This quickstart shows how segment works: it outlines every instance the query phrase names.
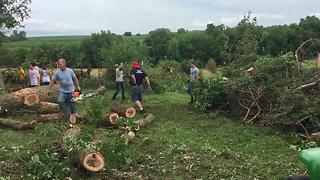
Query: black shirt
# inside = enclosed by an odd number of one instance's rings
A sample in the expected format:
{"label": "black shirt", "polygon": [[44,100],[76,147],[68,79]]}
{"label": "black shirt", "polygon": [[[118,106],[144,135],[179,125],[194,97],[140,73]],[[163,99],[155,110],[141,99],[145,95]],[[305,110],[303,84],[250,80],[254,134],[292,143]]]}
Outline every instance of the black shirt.
{"label": "black shirt", "polygon": [[133,80],[132,79],[131,77],[130,83],[131,85],[143,85],[143,80],[147,75],[143,69],[132,69],[130,73],[130,75],[134,75],[134,76],[136,80],[136,84],[134,84]]}

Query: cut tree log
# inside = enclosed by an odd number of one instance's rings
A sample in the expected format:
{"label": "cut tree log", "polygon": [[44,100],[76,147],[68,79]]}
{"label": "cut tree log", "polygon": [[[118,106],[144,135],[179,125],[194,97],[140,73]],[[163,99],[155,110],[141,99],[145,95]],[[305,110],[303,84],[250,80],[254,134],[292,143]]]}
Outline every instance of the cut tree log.
{"label": "cut tree log", "polygon": [[64,117],[63,113],[54,113],[52,114],[44,114],[39,116],[38,121],[39,122],[44,122],[44,123],[48,122],[52,122],[59,121],[64,119]]}
{"label": "cut tree log", "polygon": [[105,161],[103,155],[97,151],[93,149],[85,149],[78,151],[72,146],[74,146],[74,142],[77,141],[81,133],[81,129],[79,127],[73,126],[71,127],[73,128],[68,129],[64,134],[62,138],[62,142],[58,143],[58,148],[55,149],[60,153],[64,153],[69,155],[67,156],[75,157],[74,161],[86,170],[90,172],[97,172],[101,171],[104,167],[105,165]]}
{"label": "cut tree log", "polygon": [[79,155],[79,161],[81,166],[85,169],[91,172],[98,172],[102,170],[104,168],[105,164],[104,158],[102,154],[101,154],[97,151],[93,149],[84,149],[86,150],[82,150]]}
{"label": "cut tree log", "polygon": [[31,111],[34,111],[35,113],[42,114],[49,114],[58,113],[60,112],[60,108],[59,104],[55,103],[48,102],[42,101],[39,102],[39,103],[33,106],[26,108],[27,109]]}
{"label": "cut tree log", "polygon": [[102,121],[105,122],[102,124],[106,124],[105,123],[110,126],[116,126],[118,124],[119,116],[117,113],[112,112],[112,113],[105,115],[102,117]]}
{"label": "cut tree log", "polygon": [[57,97],[59,86],[60,85],[53,85],[52,88],[48,88],[48,86],[39,86],[28,88],[22,89],[18,91],[13,92],[13,94],[29,94],[34,93],[38,95],[40,99],[40,101],[44,101],[48,102],[57,103]]}
{"label": "cut tree log", "polygon": [[147,114],[144,118],[139,120],[135,122],[137,126],[138,127],[134,130],[137,131],[141,128],[140,127],[147,125],[147,124],[151,124],[153,122],[154,118],[155,118],[153,114],[149,113],[150,114]]}
{"label": "cut tree log", "polygon": [[3,95],[0,96],[0,104],[2,109],[6,109],[8,112],[9,113],[13,113],[25,106],[32,106],[38,103],[39,103],[39,98],[37,94],[30,92],[25,92],[17,93],[20,91],[17,91],[15,92]]}
{"label": "cut tree log", "polygon": [[13,120],[9,119],[0,118],[0,126],[3,126],[8,127],[12,129],[17,131],[26,130],[31,130],[35,129],[36,125],[37,125],[37,121],[33,121],[29,122],[26,123]]}
{"label": "cut tree log", "polygon": [[135,116],[136,112],[136,111],[133,107],[129,107],[119,104],[113,103],[111,107],[111,111],[116,113],[120,116],[127,118],[133,118]]}

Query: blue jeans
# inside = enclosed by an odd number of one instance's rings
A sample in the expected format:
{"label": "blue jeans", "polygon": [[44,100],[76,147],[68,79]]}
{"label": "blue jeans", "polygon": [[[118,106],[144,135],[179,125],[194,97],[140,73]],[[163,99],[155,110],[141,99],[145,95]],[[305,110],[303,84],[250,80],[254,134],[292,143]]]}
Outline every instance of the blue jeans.
{"label": "blue jeans", "polygon": [[119,93],[120,89],[121,89],[122,96],[122,100],[125,100],[125,95],[124,86],[124,82],[123,81],[121,82],[116,82],[116,91],[114,95],[113,96],[112,100],[115,100],[118,93]]}
{"label": "blue jeans", "polygon": [[57,101],[60,106],[60,108],[63,112],[65,117],[68,117],[70,114],[68,108],[69,106],[71,109],[71,113],[76,113],[76,106],[74,101],[72,101],[72,93],[64,93],[59,91],[58,94]]}

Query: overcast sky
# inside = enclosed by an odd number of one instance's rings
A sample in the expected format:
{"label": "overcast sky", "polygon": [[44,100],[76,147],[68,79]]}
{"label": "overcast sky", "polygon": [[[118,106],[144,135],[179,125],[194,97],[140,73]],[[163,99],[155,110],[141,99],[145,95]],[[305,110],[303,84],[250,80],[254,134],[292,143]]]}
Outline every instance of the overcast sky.
{"label": "overcast sky", "polygon": [[110,30],[115,33],[122,34],[126,31],[130,31],[134,34],[139,33],[146,33],[157,28],[168,28],[172,31],[176,31],[179,28],[184,28],[190,30],[196,30],[205,29],[207,23],[224,24],[228,26],[233,26],[237,24],[246,12],[252,11],[254,16],[256,16],[260,25],[269,26],[267,25],[298,23],[300,19],[310,15],[315,15],[320,17],[320,0],[270,0],[266,1],[250,0],[32,0],[31,9],[31,18],[25,22],[25,30],[28,36],[59,35],[85,35],[102,30]]}

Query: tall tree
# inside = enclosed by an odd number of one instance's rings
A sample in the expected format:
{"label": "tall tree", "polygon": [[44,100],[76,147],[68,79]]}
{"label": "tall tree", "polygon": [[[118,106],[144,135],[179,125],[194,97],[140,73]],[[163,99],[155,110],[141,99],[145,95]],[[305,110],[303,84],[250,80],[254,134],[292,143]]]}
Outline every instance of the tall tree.
{"label": "tall tree", "polygon": [[[4,35],[4,31],[12,29],[18,27],[22,27],[23,25],[23,21],[27,18],[29,17],[30,10],[29,6],[31,2],[31,0],[1,0],[0,9],[0,34]],[[2,41],[0,38],[0,46]]]}
{"label": "tall tree", "polygon": [[149,32],[149,35],[145,40],[146,45],[150,47],[150,55],[155,61],[155,63],[167,56],[169,42],[173,36],[169,29],[160,28],[153,31]]}

